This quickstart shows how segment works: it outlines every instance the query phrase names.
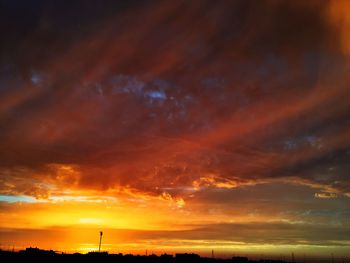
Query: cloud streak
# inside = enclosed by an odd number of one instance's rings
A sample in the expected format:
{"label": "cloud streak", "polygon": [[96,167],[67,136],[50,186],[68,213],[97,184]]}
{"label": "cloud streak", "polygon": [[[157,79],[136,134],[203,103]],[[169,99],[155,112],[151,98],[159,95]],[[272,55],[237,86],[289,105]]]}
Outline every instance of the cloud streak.
{"label": "cloud streak", "polygon": [[[252,189],[252,200],[246,208],[234,215],[237,219],[257,209],[260,189],[273,195],[264,209],[272,212],[257,219],[270,218],[277,212],[280,220],[314,221],[312,207],[324,206],[326,201],[339,205],[331,209],[349,218],[342,208],[349,204],[350,184],[348,177],[350,152],[349,119],[349,52],[346,34],[349,24],[345,13],[346,1],[310,1],[303,3],[292,1],[249,1],[139,2],[118,3],[106,0],[104,4],[76,1],[68,7],[59,3],[36,1],[25,10],[10,1],[3,1],[0,15],[1,33],[8,37],[0,46],[0,194],[7,196],[31,196],[42,202],[86,195],[170,203],[171,209],[183,209],[190,213],[199,210],[204,219],[214,199],[225,212],[230,209],[226,199],[235,204],[246,201],[246,189]],[[302,210],[283,215],[284,205],[294,208],[294,203],[288,199],[278,200],[285,195],[290,196]],[[297,198],[298,189],[307,194],[311,209]],[[244,196],[229,199],[242,189]],[[319,237],[319,242],[332,239],[330,234],[327,238]],[[281,194],[280,187],[292,192]],[[225,221],[230,217],[223,212]]]}

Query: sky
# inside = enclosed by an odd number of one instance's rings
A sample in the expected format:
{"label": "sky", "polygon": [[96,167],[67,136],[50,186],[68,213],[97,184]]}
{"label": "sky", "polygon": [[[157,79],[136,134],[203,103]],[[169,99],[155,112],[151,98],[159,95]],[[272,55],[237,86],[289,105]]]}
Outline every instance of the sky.
{"label": "sky", "polygon": [[249,1],[240,0],[228,1],[89,1],[0,0],[0,246],[4,249],[22,249],[29,246],[72,252],[86,252],[98,249],[99,231],[104,231],[102,249],[112,252],[133,253],[156,253],[184,251],[210,255],[213,248],[217,256],[247,255],[285,257],[294,252],[296,256],[350,257],[350,50],[350,0],[281,1],[277,0]]}

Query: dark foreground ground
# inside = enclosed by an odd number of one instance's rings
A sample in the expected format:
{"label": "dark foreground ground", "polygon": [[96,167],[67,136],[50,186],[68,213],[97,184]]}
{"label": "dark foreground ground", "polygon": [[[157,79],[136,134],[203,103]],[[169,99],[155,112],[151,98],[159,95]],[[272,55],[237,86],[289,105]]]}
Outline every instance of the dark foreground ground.
{"label": "dark foreground ground", "polygon": [[120,263],[129,263],[133,262],[140,263],[180,263],[184,262],[199,263],[350,263],[348,259],[336,257],[333,255],[329,258],[312,258],[308,257],[298,258],[291,257],[292,261],[261,259],[263,260],[252,260],[246,257],[234,257],[227,259],[201,257],[196,254],[177,254],[173,255],[165,254],[159,256],[155,255],[150,255],[146,256],[142,255],[120,254],[110,254],[106,252],[92,252],[85,254],[76,253],[72,254],[69,254],[58,252],[51,250],[43,250],[36,248],[26,248],[28,249],[17,252],[0,250],[0,263],[7,262],[11,263],[14,262],[38,262],[53,263],[57,262],[61,263],[76,262],[92,262],[103,263],[107,262]]}
{"label": "dark foreground ground", "polygon": [[206,263],[259,263],[287,263],[286,261],[274,260],[266,260],[254,261],[244,257],[234,257],[230,259],[203,258],[196,254],[178,254],[174,255],[164,254],[160,256],[152,255],[146,256],[115,254],[109,254],[106,252],[91,252],[87,254],[78,254],[80,253],[71,254],[57,253],[51,250],[42,250],[35,248],[27,248],[26,250],[18,252],[4,251],[0,249],[0,262],[69,262],[96,262],[100,263],[109,262],[116,262],[127,263],[131,262],[142,263],[178,263],[183,262]]}

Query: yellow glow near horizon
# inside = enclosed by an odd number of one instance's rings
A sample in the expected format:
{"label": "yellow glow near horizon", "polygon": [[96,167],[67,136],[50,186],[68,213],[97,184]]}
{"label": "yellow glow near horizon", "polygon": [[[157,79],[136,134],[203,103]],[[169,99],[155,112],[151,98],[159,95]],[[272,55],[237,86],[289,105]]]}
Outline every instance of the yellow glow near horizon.
{"label": "yellow glow near horizon", "polygon": [[[234,253],[251,255],[265,253],[273,255],[288,254],[291,250],[315,255],[335,251],[340,254],[347,255],[346,247],[340,246],[301,244],[292,245],[280,244],[256,243],[248,241],[234,241],[215,239],[210,239],[216,228],[206,231],[205,226],[212,224],[217,224],[257,222],[273,222],[273,218],[260,215],[241,215],[231,218],[218,210],[212,214],[205,211],[199,213],[195,210],[195,204],[178,205],[176,200],[169,198],[152,198],[151,202],[143,199],[129,199],[124,197],[112,198],[94,195],[90,196],[66,197],[62,197],[34,203],[20,202],[9,204],[13,212],[2,213],[0,223],[6,232],[0,239],[2,246],[20,249],[30,246],[61,251],[85,253],[98,250],[98,234],[100,230],[104,231],[102,250],[112,253],[126,253],[143,254],[146,249],[155,253],[195,252],[204,255],[211,255],[208,251],[215,250],[218,256],[225,257]],[[201,228],[201,224],[205,231],[192,234],[193,229]],[[91,202],[91,199],[103,201]],[[264,236],[264,232],[260,232],[259,236]],[[153,215],[157,210],[157,218]],[[16,236],[15,240],[10,238]],[[219,232],[225,230],[215,230]]]}

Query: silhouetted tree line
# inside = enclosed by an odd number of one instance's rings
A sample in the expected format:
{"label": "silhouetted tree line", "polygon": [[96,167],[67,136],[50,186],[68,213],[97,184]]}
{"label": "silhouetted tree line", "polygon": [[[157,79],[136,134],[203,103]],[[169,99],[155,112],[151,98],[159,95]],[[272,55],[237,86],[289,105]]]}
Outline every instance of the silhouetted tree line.
{"label": "silhouetted tree line", "polygon": [[28,249],[17,252],[0,250],[0,258],[1,262],[39,262],[43,261],[51,263],[51,262],[78,261],[84,261],[101,263],[108,262],[129,263],[133,262],[140,263],[178,263],[182,262],[201,263],[275,263],[286,263],[288,262],[277,260],[266,260],[254,261],[250,260],[246,257],[233,257],[230,259],[224,259],[201,257],[199,255],[192,253],[179,253],[174,256],[169,254],[163,254],[159,256],[155,255],[151,255],[145,256],[146,255],[118,254],[110,254],[107,252],[90,252],[86,254],[74,253],[75,254],[59,253],[52,250],[44,250],[36,248],[26,248]]}

